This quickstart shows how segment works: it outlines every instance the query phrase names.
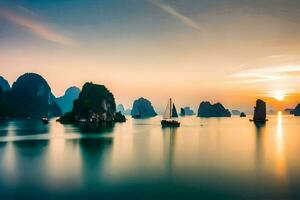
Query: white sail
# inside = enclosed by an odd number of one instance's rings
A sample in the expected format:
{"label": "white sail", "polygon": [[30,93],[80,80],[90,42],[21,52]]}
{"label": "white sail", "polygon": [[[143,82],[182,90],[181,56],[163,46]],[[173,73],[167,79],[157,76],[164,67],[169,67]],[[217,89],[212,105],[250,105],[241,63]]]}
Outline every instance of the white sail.
{"label": "white sail", "polygon": [[172,117],[172,104],[173,106],[171,98],[168,102],[166,109],[163,116],[164,119],[171,119]]}

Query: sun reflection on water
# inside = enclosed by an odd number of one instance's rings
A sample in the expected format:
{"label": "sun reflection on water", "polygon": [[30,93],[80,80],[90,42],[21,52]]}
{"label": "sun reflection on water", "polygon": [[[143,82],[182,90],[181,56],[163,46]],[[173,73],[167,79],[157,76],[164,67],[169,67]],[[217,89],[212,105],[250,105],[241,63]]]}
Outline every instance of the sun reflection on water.
{"label": "sun reflection on water", "polygon": [[283,112],[279,111],[277,116],[277,120],[276,139],[276,144],[275,161],[276,173],[278,178],[283,181],[285,181],[287,175],[286,172],[286,164],[285,157],[284,138],[284,134],[282,124],[282,113]]}

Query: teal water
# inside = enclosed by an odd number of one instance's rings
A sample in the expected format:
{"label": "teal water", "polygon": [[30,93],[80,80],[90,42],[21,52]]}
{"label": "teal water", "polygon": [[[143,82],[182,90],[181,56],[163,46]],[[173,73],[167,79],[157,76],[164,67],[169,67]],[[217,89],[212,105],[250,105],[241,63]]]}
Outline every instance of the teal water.
{"label": "teal water", "polygon": [[47,126],[38,121],[30,120],[21,120],[0,122],[0,199],[15,199],[19,198],[42,199],[89,199],[93,198],[102,199],[300,199],[300,118],[282,115],[268,116],[269,120],[264,126],[256,126],[247,119],[238,117],[202,119],[194,117],[180,118],[181,127],[173,129],[168,128],[162,129],[160,125],[160,117],[143,120],[128,119],[127,123],[90,129],[68,125],[64,126],[52,120]]}

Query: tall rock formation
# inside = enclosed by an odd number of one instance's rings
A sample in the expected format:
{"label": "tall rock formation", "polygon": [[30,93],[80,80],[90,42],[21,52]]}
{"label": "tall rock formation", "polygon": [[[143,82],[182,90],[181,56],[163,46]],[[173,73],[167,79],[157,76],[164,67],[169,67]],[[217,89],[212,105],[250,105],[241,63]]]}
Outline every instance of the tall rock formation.
{"label": "tall rock formation", "polygon": [[213,105],[209,102],[201,102],[198,109],[198,117],[231,117],[231,114],[229,110],[224,108],[224,106],[220,103],[213,104]]}
{"label": "tall rock formation", "polygon": [[91,122],[95,123],[104,122],[111,122],[115,121],[120,122],[126,120],[124,116],[120,113],[116,113],[116,106],[114,97],[112,93],[103,85],[99,85],[91,83],[86,83],[83,87],[79,95],[78,99],[74,101],[74,105],[72,111],[67,113],[62,117],[58,120],[62,123],[72,123],[76,124],[82,121],[85,122]]}
{"label": "tall rock formation", "polygon": [[64,113],[72,111],[73,105],[74,100],[78,99],[80,91],[80,89],[76,87],[72,87],[68,88],[63,96],[56,98],[56,102],[62,111]]}
{"label": "tall rock formation", "polygon": [[266,104],[263,100],[259,99],[256,102],[256,106],[254,108],[254,114],[253,121],[256,122],[265,122],[266,120]]}
{"label": "tall rock formation", "polygon": [[10,117],[41,117],[45,116],[50,117],[60,116],[62,114],[60,108],[56,103],[55,98],[51,91],[51,89],[45,79],[41,76],[37,74],[31,73],[26,73],[18,78],[13,84],[11,90],[7,94],[7,101],[9,105]]}
{"label": "tall rock formation", "polygon": [[133,104],[131,114],[133,118],[147,118],[156,116],[157,114],[154,109],[150,101],[144,98],[140,98],[136,100],[135,100]]}
{"label": "tall rock formation", "polygon": [[10,86],[7,80],[5,79],[1,76],[0,77],[0,87],[2,87],[2,91],[5,91],[3,92],[8,91],[10,90]]}

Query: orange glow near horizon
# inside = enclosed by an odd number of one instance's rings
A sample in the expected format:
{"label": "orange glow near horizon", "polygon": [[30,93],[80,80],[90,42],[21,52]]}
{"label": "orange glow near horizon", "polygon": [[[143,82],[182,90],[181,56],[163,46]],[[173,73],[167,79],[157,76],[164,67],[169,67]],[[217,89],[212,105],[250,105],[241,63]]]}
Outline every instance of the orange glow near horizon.
{"label": "orange glow near horizon", "polygon": [[[22,9],[17,5],[13,6],[9,5],[0,10],[0,25],[5,24],[9,33],[1,40],[0,51],[0,61],[1,75],[12,84],[17,77],[27,72],[34,72],[42,75],[48,82],[55,96],[61,96],[68,87],[73,86],[81,87],[86,82],[92,82],[105,85],[114,95],[118,103],[130,107],[135,99],[142,97],[148,98],[158,110],[163,110],[168,97],[173,97],[177,107],[190,106],[195,110],[201,101],[221,102],[227,109],[239,109],[245,111],[251,111],[256,99],[260,98],[266,100],[268,106],[274,110],[281,110],[289,107],[293,107],[300,102],[300,87],[299,80],[300,64],[299,43],[297,43],[300,27],[296,27],[287,19],[275,18],[271,15],[256,13],[257,9],[241,11],[239,7],[229,9],[233,12],[224,15],[220,10],[202,11],[199,6],[199,13],[190,13],[181,6],[167,2],[156,4],[146,2],[141,2],[144,12],[139,12],[129,15],[121,9],[119,14],[123,16],[114,18],[99,16],[89,10],[78,9],[82,12],[75,13],[68,7],[68,12],[60,11],[63,16],[57,17],[52,11],[44,12],[28,7]],[[114,13],[114,9],[108,7],[105,11]],[[39,5],[46,10],[50,8]],[[273,92],[279,89],[280,93]]]}

